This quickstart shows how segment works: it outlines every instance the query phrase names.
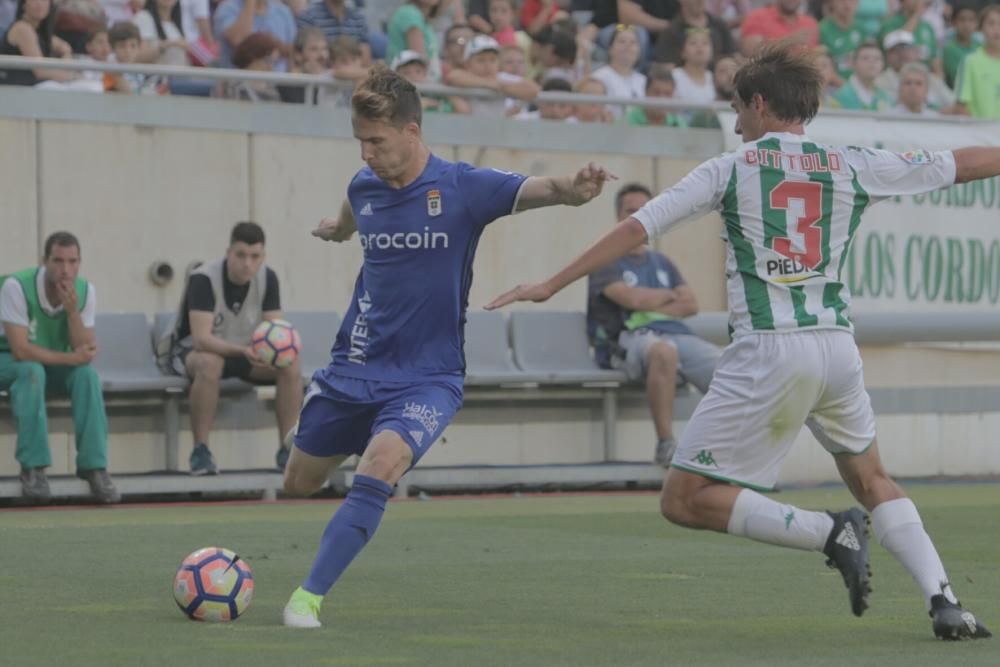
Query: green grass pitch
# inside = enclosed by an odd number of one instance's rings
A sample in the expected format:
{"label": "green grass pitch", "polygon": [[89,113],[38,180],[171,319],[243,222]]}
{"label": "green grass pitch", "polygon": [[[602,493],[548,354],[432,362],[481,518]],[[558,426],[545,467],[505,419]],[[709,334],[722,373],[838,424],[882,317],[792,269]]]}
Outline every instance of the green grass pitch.
{"label": "green grass pitch", "polygon": [[[885,551],[873,544],[874,591],[870,609],[861,620],[849,614],[847,595],[838,574],[824,566],[822,556],[671,526],[660,518],[654,494],[455,499],[391,503],[379,533],[325,601],[321,631],[292,630],[280,626],[280,612],[291,590],[302,581],[335,502],[228,504],[0,512],[0,666],[220,665],[575,665],[791,665],[828,666],[1000,665],[1000,639],[949,644],[934,640],[920,594],[909,577]],[[914,485],[909,488],[945,561],[960,599],[996,632],[1000,626],[1000,484]],[[257,590],[251,610],[234,624],[205,624],[188,621],[172,602],[171,579],[181,559],[196,548],[211,545],[232,548],[253,566]],[[841,508],[850,500],[839,487],[781,493],[781,499],[810,508]]]}

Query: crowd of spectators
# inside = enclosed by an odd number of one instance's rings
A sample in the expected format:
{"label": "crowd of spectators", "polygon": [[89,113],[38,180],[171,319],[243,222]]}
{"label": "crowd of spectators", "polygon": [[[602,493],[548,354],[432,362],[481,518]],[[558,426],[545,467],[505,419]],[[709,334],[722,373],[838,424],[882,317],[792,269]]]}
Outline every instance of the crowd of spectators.
{"label": "crowd of spectators", "polygon": [[[223,0],[0,0],[0,54],[126,63],[152,63],[192,67],[190,76],[164,78],[45,68],[22,70],[0,68],[0,83],[122,93],[209,95],[234,99],[348,105],[350,82],[362,79],[373,62],[382,60],[415,83],[439,82],[458,88],[484,88],[500,93],[494,98],[428,95],[424,103],[428,112],[488,115],[595,123],[621,122],[638,125],[715,126],[715,117],[697,108],[732,99],[732,79],[742,60],[768,40],[791,39],[814,51],[827,84],[824,103],[827,107],[926,116],[957,114],[1000,119],[1000,5],[986,0],[774,0],[772,4],[756,6],[761,0],[406,0]],[[321,75],[346,84],[328,90],[247,82],[218,84],[197,78],[197,66]],[[534,103],[539,91],[572,92],[638,100],[651,97],[671,98],[696,108],[673,111],[624,105]]]}

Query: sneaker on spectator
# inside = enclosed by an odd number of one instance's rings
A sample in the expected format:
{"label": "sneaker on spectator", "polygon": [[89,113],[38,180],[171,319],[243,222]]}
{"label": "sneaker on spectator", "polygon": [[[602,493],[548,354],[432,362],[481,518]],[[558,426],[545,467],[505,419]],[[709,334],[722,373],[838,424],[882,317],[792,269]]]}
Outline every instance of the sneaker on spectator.
{"label": "sneaker on spectator", "polygon": [[23,497],[29,500],[37,502],[47,502],[51,497],[51,493],[49,483],[43,467],[37,467],[33,468],[22,468],[20,475],[20,479],[22,486],[22,493]]}
{"label": "sneaker on spectator", "polygon": [[206,444],[202,443],[198,443],[194,448],[190,456],[190,460],[191,475],[196,476],[213,475],[217,475],[219,471],[212,454]]}
{"label": "sneaker on spectator", "polygon": [[121,502],[121,496],[112,481],[109,475],[105,469],[95,469],[91,470],[81,471],[76,472],[78,477],[88,482],[92,494],[97,502],[104,504],[113,504]]}

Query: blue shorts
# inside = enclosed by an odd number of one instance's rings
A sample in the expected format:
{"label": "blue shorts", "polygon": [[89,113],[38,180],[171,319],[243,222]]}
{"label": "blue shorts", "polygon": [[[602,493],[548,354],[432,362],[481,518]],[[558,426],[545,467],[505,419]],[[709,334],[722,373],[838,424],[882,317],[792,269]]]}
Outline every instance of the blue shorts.
{"label": "blue shorts", "polygon": [[307,391],[295,438],[295,445],[305,453],[317,457],[362,454],[373,436],[382,430],[390,430],[400,435],[413,451],[413,466],[424,455],[454,417],[463,404],[463,379],[433,379],[417,384],[372,381],[328,374],[321,378],[318,372]]}

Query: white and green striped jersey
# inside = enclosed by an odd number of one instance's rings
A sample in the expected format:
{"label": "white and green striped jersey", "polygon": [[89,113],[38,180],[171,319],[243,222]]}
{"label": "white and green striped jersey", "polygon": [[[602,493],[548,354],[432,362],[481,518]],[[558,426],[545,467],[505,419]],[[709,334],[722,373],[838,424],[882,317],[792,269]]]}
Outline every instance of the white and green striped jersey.
{"label": "white and green striped jersey", "polygon": [[707,161],[645,205],[634,217],[644,226],[651,240],[684,220],[718,209],[723,219],[727,243],[727,283],[732,336],[753,332],[782,332],[820,328],[853,328],[849,316],[850,293],[841,276],[850,245],[866,207],[888,197],[926,193],[955,183],[956,167],[952,152],[913,151],[905,153],[854,147],[832,147],[816,144],[803,135],[770,132],[757,141],[745,143],[735,151]]}

